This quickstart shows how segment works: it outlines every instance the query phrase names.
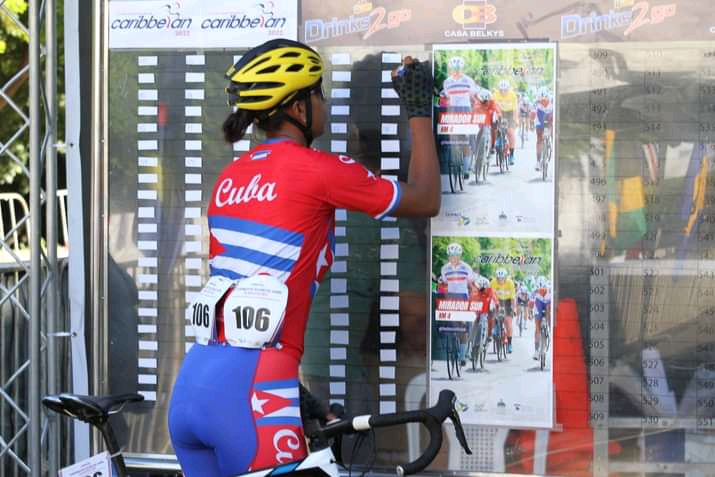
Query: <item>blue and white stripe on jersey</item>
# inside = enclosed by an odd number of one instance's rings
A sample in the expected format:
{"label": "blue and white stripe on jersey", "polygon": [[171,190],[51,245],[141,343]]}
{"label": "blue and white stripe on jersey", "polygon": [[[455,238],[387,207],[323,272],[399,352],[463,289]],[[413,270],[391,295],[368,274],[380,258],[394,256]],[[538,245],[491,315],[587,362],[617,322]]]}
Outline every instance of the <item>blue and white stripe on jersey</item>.
{"label": "blue and white stripe on jersey", "polygon": [[261,273],[269,273],[285,283],[299,258],[304,238],[303,234],[279,228],[248,220],[221,216],[210,216],[208,220],[211,233],[222,245],[223,251],[210,260],[210,269],[211,275],[220,275],[233,279],[237,279]]}
{"label": "blue and white stripe on jersey", "polygon": [[454,267],[451,263],[447,263],[442,267],[441,272],[442,278],[447,282],[447,293],[465,294],[469,293],[468,283],[474,280],[474,273],[472,268],[467,263],[461,262]]}
{"label": "blue and white stripe on jersey", "polygon": [[391,201],[385,210],[375,216],[374,218],[380,220],[392,213],[399,204],[401,196],[401,189],[398,181],[390,180],[393,186],[393,196]]}

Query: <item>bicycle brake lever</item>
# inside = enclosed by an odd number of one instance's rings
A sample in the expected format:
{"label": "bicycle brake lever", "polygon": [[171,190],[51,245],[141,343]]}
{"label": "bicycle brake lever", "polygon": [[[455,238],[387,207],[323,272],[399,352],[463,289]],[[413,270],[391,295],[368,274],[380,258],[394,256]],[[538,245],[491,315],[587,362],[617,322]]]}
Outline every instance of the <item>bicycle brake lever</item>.
{"label": "bicycle brake lever", "polygon": [[471,455],[472,453],[468,445],[462,424],[458,412],[456,408],[457,399],[455,395],[452,402],[452,407],[450,415],[448,417],[452,422],[454,426],[456,435],[460,444],[464,450],[466,454]]}

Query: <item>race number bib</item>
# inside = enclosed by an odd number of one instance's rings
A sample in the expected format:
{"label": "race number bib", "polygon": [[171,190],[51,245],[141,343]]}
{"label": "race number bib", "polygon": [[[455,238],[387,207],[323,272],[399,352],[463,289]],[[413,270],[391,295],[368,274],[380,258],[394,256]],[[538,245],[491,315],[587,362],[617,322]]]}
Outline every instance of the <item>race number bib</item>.
{"label": "race number bib", "polygon": [[216,305],[230,287],[233,285],[234,281],[228,278],[220,276],[212,276],[208,281],[188,310],[195,335],[196,343],[206,345],[209,341],[215,337]]}
{"label": "race number bib", "polygon": [[63,468],[59,470],[59,477],[112,477],[111,466],[111,455],[106,451],[101,453],[86,459],[73,465]]}
{"label": "race number bib", "polygon": [[224,302],[223,310],[225,335],[229,345],[246,348],[261,348],[274,340],[282,325],[288,298],[288,287],[273,276],[267,275],[257,275],[240,280]]}

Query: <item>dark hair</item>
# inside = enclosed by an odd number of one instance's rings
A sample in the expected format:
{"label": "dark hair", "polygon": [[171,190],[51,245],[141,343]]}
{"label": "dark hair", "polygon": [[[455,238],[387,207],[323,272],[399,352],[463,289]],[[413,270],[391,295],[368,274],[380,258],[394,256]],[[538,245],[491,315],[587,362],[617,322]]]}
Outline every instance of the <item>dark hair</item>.
{"label": "dark hair", "polygon": [[255,120],[255,112],[246,110],[236,110],[227,117],[223,123],[222,127],[225,140],[229,143],[234,143],[242,139],[245,134],[247,129]]}
{"label": "dark hair", "polygon": [[229,143],[234,143],[242,139],[245,134],[247,129],[251,124],[255,123],[257,127],[265,132],[271,132],[279,129],[285,118],[284,108],[289,106],[295,101],[292,101],[274,114],[267,116],[263,113],[247,110],[238,110],[232,113],[227,117],[222,126],[225,140]]}

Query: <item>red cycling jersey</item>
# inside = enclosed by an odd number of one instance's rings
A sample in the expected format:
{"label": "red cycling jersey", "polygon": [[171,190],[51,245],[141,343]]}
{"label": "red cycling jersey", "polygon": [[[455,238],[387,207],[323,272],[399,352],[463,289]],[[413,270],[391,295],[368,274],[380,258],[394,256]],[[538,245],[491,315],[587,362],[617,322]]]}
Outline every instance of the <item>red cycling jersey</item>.
{"label": "red cycling jersey", "polygon": [[473,113],[478,115],[482,113],[483,117],[479,119],[481,119],[480,125],[489,126],[493,123],[495,119],[501,116],[501,111],[497,104],[494,100],[490,100],[485,103],[481,103],[480,101],[473,101]]}
{"label": "red cycling jersey", "polygon": [[[400,190],[398,182],[379,177],[347,156],[325,153],[285,140],[272,140],[246,153],[225,168],[218,177],[208,209],[210,240],[209,258],[211,275],[220,275],[235,279],[262,273],[271,273],[287,285],[289,294],[284,323],[279,342],[299,360],[303,353],[305,329],[311,303],[320,282],[332,264],[335,250],[335,210],[339,208],[361,211],[380,219],[391,213],[399,204]],[[222,318],[217,316],[218,338],[223,339]]]}

